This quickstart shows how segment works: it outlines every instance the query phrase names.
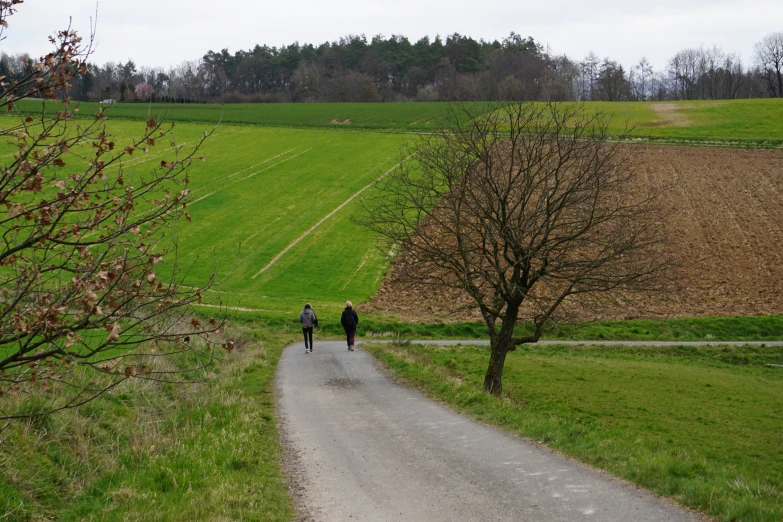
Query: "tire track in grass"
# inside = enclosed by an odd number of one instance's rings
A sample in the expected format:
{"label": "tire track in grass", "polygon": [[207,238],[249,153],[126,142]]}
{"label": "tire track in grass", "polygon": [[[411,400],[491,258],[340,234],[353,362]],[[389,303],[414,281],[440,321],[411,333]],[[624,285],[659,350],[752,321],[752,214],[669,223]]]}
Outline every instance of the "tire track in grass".
{"label": "tire track in grass", "polygon": [[223,179],[227,179],[246,171],[259,166],[270,161],[279,157],[287,154],[299,148],[300,147],[294,147],[294,148],[276,155],[263,161],[251,166],[245,168],[229,175]]}
{"label": "tire track in grass", "polygon": [[412,156],[408,156],[397,164],[367,185],[362,188],[351,196],[314,225],[293,241],[274,257],[271,261],[251,278],[254,279],[274,265],[277,261],[297,244],[315,230],[322,224],[352,201],[367,189],[369,188],[399,167],[403,162],[408,160]]}
{"label": "tire track in grass", "polygon": [[[193,205],[205,199],[214,194],[252,177],[258,174],[273,168],[302,155],[312,150],[317,147],[312,147],[299,153],[284,159],[274,164],[252,173],[233,182],[222,186],[218,189],[195,200],[189,205]],[[324,145],[334,140],[330,140],[321,145]]]}
{"label": "tire track in grass", "polygon": [[248,242],[260,233],[260,231],[257,231],[246,239],[243,243],[243,244]]}
{"label": "tire track in grass", "polygon": [[104,170],[108,171],[114,168],[124,168],[134,167],[148,162],[160,157],[170,151],[178,150],[179,149],[197,141],[198,140],[192,140],[179,144],[171,145],[167,148],[154,151],[148,155],[145,152],[144,155],[133,158],[129,155],[130,159],[124,162],[120,161],[109,166]]}
{"label": "tire track in grass", "polygon": [[366,254],[363,257],[361,262],[357,268],[351,275],[345,283],[341,288],[341,290],[345,290],[352,281],[357,273],[362,269],[368,260],[373,250],[368,250]]}
{"label": "tire track in grass", "polygon": [[247,312],[262,312],[266,310],[234,306],[230,306],[218,305],[203,303],[195,303],[194,306],[208,308],[214,308],[222,310],[227,310]]}
{"label": "tire track in grass", "polygon": [[[300,147],[296,147],[287,151],[283,152],[265,160],[235,172],[219,180],[214,181],[212,184],[216,183],[220,183],[225,181],[234,176],[268,162],[279,157],[287,154],[299,148]],[[214,191],[200,198],[193,202],[194,203],[206,198],[212,195],[218,191]],[[224,188],[230,185],[225,185]],[[206,185],[208,186],[202,188],[206,188],[210,185]],[[278,165],[283,162],[281,162],[276,165]],[[193,192],[196,193],[195,189]]]}

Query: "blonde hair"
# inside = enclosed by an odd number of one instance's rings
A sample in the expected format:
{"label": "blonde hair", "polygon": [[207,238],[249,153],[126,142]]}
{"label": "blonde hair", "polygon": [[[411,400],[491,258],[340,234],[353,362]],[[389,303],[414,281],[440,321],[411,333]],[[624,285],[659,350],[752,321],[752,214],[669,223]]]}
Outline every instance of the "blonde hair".
{"label": "blonde hair", "polygon": [[346,301],[346,307],[352,308],[352,302],[350,301]]}

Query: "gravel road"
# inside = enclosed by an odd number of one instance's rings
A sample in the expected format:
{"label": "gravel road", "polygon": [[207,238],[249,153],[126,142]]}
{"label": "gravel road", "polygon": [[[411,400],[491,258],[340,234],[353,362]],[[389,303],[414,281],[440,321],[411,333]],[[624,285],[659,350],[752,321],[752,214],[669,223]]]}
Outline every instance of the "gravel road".
{"label": "gravel road", "polygon": [[306,355],[302,343],[287,347],[281,359],[276,378],[278,409],[284,442],[287,468],[301,520],[328,521],[463,521],[513,520],[518,521],[686,521],[703,520],[664,501],[537,445],[474,422],[443,407],[412,390],[394,384],[378,368],[373,358],[361,350],[348,352],[343,342],[316,342],[314,352]]}
{"label": "gravel road", "polygon": [[[713,346],[762,346],[783,347],[783,341],[667,341],[658,341],[586,340],[577,341],[559,340],[542,340],[530,346],[542,345],[547,346],[621,346],[654,347],[679,346],[690,347]],[[447,346],[462,345],[490,345],[489,340],[476,339],[472,340],[410,340],[411,344],[426,344]],[[373,340],[370,342],[393,342],[386,340]]]}

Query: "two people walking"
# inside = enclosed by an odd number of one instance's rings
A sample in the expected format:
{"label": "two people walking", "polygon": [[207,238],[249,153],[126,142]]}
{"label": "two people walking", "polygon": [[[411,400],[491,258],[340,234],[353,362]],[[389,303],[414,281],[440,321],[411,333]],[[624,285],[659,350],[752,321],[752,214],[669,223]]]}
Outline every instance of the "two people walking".
{"label": "two people walking", "polygon": [[[313,329],[319,327],[317,316],[309,303],[306,303],[299,317],[299,320],[302,326],[305,345],[305,354],[313,352]],[[351,301],[347,301],[340,321],[345,333],[349,352],[354,350],[356,330],[359,322],[358,315],[353,308]]]}

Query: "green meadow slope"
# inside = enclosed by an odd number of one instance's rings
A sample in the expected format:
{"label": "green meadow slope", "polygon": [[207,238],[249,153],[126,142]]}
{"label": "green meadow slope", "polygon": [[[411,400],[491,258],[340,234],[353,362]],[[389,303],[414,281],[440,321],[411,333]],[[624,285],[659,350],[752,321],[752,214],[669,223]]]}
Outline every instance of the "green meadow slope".
{"label": "green meadow slope", "polygon": [[194,166],[192,173],[194,202],[188,207],[194,221],[183,225],[179,232],[180,262],[187,267],[193,262],[192,278],[197,285],[210,275],[215,261],[219,266],[218,274],[226,278],[219,288],[226,304],[256,309],[298,309],[306,299],[318,304],[367,299],[376,291],[384,273],[386,263],[368,232],[351,221],[357,195],[398,163],[399,136],[373,133],[330,133],[325,131],[232,127],[220,127],[206,149],[208,162]]}
{"label": "green meadow slope", "polygon": [[[193,222],[180,221],[168,233],[177,240],[176,261],[187,286],[202,287],[214,272],[219,283],[205,298],[205,303],[273,312],[297,310],[307,299],[315,305],[329,305],[335,310],[347,299],[362,301],[375,293],[384,275],[386,263],[369,232],[351,222],[357,197],[378,178],[398,164],[399,148],[405,137],[395,134],[221,125],[197,153],[206,157],[204,162],[194,161],[189,172],[193,200],[187,208]],[[123,164],[127,181],[175,157],[170,145],[161,141],[146,154],[138,151]],[[144,122],[110,121],[108,126],[121,149],[143,130]],[[185,152],[192,149],[207,126],[201,124],[182,124],[175,127],[175,137]],[[70,155],[67,168],[76,167],[85,161],[77,156],[85,150],[76,148]],[[11,144],[1,144],[0,157],[9,157],[13,150]],[[173,254],[163,261],[170,264],[175,260]],[[110,167],[109,172],[116,172],[119,167]]]}

